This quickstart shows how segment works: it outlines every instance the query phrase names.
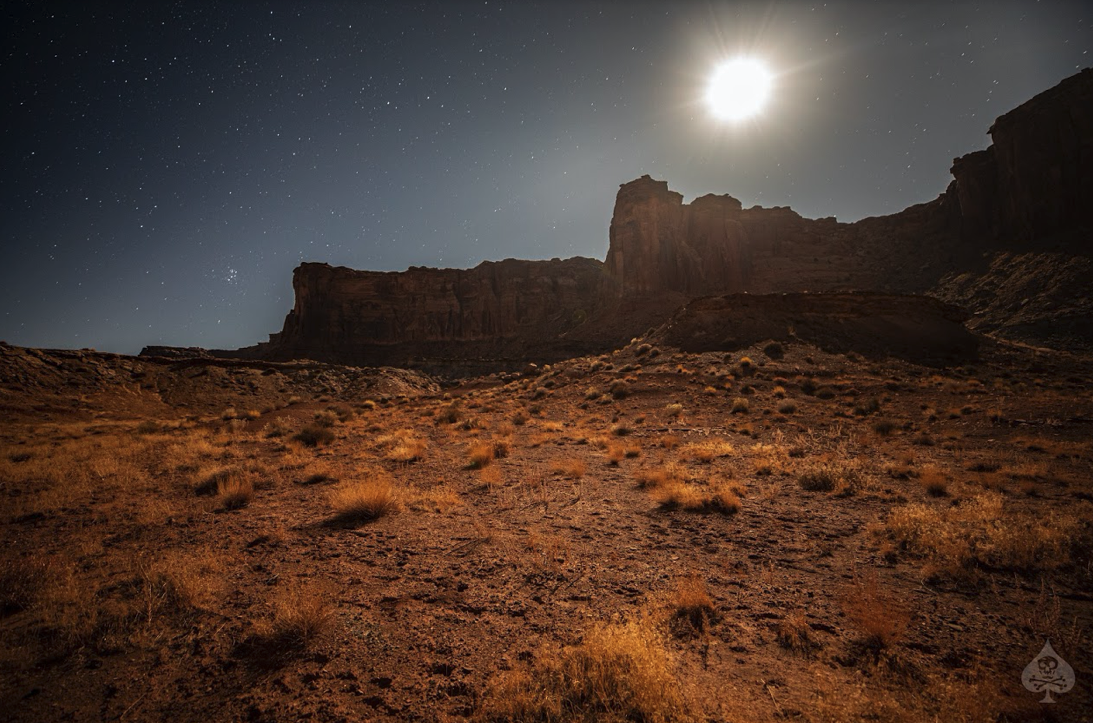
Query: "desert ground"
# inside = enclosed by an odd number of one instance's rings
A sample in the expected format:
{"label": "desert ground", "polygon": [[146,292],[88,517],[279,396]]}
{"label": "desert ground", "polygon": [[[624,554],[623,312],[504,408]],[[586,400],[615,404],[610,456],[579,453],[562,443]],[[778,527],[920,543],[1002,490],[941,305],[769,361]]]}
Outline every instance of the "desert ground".
{"label": "desert ground", "polygon": [[[977,361],[946,368],[829,352],[804,344],[760,344],[740,351],[688,354],[637,339],[613,353],[473,379],[441,381],[411,372],[352,370],[313,365],[153,359],[2,348],[0,451],[0,703],[8,720],[624,721],[1093,721],[1093,360],[1060,352],[986,341]],[[1074,670],[1075,686],[1048,705],[1022,685],[1022,673],[1047,641]]]}

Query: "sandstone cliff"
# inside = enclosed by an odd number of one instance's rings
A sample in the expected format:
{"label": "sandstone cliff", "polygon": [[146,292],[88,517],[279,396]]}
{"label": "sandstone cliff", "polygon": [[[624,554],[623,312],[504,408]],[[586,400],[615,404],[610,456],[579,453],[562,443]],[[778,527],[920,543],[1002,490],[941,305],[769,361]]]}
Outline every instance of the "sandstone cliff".
{"label": "sandstone cliff", "polygon": [[[294,272],[295,305],[281,331],[264,344],[229,354],[270,359],[304,358],[354,364],[405,364],[424,359],[467,363],[467,372],[608,349],[665,321],[680,304],[699,296],[744,293],[877,291],[933,295],[967,305],[974,314],[971,326],[1015,339],[1073,346],[1089,328],[1087,283],[1078,285],[1079,299],[1068,301],[1068,290],[1058,286],[1057,269],[1066,269],[1065,278],[1078,279],[1089,264],[1088,241],[1093,209],[1093,71],[1084,70],[997,119],[990,132],[994,145],[954,160],[952,184],[937,198],[892,215],[839,224],[834,218],[806,219],[787,207],[747,208],[730,195],[706,195],[688,204],[665,183],[646,176],[620,186],[610,226],[610,246],[604,263],[589,259],[486,262],[470,270],[415,268],[396,273],[357,271],[308,262]],[[795,300],[807,306],[818,303],[815,297],[788,297],[777,309]],[[1019,281],[1019,300],[1001,292]]]}
{"label": "sandstone cliff", "polygon": [[565,260],[485,262],[470,270],[415,268],[402,272],[360,271],[318,263],[304,263],[294,271],[295,306],[287,317],[282,332],[272,335],[269,342],[242,352],[246,355],[278,360],[295,358],[375,364],[404,363],[418,357],[444,358],[517,357],[540,340],[550,340],[584,322],[591,310],[602,282],[602,262],[580,257]]}

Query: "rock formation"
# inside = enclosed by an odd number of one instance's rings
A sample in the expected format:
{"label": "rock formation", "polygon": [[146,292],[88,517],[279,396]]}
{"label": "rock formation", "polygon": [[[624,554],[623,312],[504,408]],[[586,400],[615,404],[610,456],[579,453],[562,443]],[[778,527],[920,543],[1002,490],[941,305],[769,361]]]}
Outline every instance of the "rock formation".
{"label": "rock formation", "polygon": [[1087,68],[998,118],[989,130],[993,142],[989,148],[956,159],[951,170],[954,177],[953,189],[958,199],[966,236],[1007,241],[1045,239],[1090,227],[1093,202],[1093,71]]}
{"label": "rock formation", "polygon": [[415,268],[402,272],[360,271],[318,263],[304,263],[294,271],[295,306],[286,319],[283,331],[252,350],[240,350],[246,355],[277,360],[308,358],[320,361],[379,363],[404,363],[419,356],[448,358],[513,357],[538,340],[553,339],[583,322],[592,310],[602,281],[602,262],[578,257],[565,260],[485,262],[470,270]]}
{"label": "rock formation", "polygon": [[[974,326],[1016,339],[1071,344],[1087,332],[1088,297],[1070,301],[1044,274],[1089,267],[1087,239],[1093,205],[1093,71],[1084,70],[997,119],[990,132],[994,145],[954,160],[951,185],[938,198],[892,215],[839,224],[834,218],[806,219],[786,207],[744,209],[731,195],[706,195],[688,204],[664,182],[645,176],[620,186],[610,227],[610,244],[605,263],[589,259],[485,262],[470,270],[415,268],[396,273],[357,271],[309,262],[294,273],[295,306],[270,342],[226,355],[279,360],[301,358],[353,364],[406,364],[418,359],[484,361],[487,368],[607,349],[666,320],[681,303],[699,296],[742,293],[882,291],[892,293],[929,293],[971,307]],[[993,292],[1020,278],[1023,312]],[[1068,320],[1063,334],[1051,326],[1063,307]],[[807,306],[818,303],[814,297],[784,297],[779,309],[794,299]],[[1044,253],[1063,253],[1064,259],[1038,257]]]}

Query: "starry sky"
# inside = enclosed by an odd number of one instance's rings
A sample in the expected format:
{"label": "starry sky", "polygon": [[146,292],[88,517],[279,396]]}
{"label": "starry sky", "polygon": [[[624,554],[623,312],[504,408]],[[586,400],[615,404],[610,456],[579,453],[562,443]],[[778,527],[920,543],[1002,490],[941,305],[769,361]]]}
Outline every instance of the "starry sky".
{"label": "starry sky", "polygon": [[[1093,8],[1080,2],[594,2],[383,2],[113,2],[5,2],[0,14],[0,61],[6,79],[0,148],[0,339],[17,345],[136,353],[147,344],[235,348],[267,339],[292,306],[291,271],[301,260],[387,271],[415,266],[471,267],[486,259],[604,256],[617,186],[648,172],[691,199],[706,193],[731,193],[748,205],[789,205],[806,217],[835,216],[845,221],[889,213],[935,198],[947,186],[952,158],[987,146],[992,119],[1092,63]],[[765,112],[740,125],[717,122],[703,102],[704,88],[717,62],[741,55],[762,57],[777,77]]]}

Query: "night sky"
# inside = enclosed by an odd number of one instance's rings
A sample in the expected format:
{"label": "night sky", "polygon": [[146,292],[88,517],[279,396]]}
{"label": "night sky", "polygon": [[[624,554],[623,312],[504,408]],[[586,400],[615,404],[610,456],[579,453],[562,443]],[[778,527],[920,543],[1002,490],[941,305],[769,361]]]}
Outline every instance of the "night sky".
{"label": "night sky", "polygon": [[[303,260],[377,270],[401,270],[413,265],[470,267],[485,259],[605,256],[612,208],[618,185],[648,172],[691,199],[708,192],[730,193],[749,205],[790,205],[805,216],[851,219],[894,212],[937,196],[947,186],[952,158],[988,145],[987,129],[995,117],[1092,63],[1093,8],[1080,2],[884,3],[480,2],[40,2],[6,2],[0,12],[4,93],[2,124],[0,340],[26,346],[82,348],[134,353],[147,344],[234,348],[265,340],[292,306],[291,270]],[[762,57],[777,77],[765,112],[736,125],[716,121],[703,102],[704,87],[718,61],[742,54]]]}

